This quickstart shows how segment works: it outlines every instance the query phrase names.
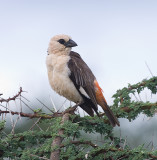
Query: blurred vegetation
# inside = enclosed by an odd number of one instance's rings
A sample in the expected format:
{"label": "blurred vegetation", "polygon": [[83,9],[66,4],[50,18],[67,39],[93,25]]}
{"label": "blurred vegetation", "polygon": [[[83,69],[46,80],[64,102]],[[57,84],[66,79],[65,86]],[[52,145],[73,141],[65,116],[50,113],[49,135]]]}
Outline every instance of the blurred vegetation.
{"label": "blurred vegetation", "polygon": [[[132,149],[127,143],[125,138],[124,140],[121,136],[118,136],[113,133],[113,129],[104,113],[100,113],[101,117],[93,116],[95,117],[86,116],[82,117],[74,112],[73,108],[68,109],[63,112],[51,111],[50,113],[46,113],[40,108],[32,111],[32,113],[17,112],[15,113],[7,108],[3,111],[0,111],[1,116],[4,114],[10,114],[12,117],[17,116],[21,118],[25,117],[33,119],[33,124],[31,128],[20,132],[20,129],[18,132],[14,131],[15,123],[12,122],[12,132],[8,134],[4,132],[6,121],[2,120],[0,123],[0,158],[2,159],[7,158],[19,160],[29,160],[50,159],[51,154],[57,150],[61,160],[82,160],[86,159],[97,160],[104,160],[102,159],[111,160],[122,160],[120,159],[130,160],[157,159],[157,149],[155,148],[152,150],[148,150],[144,147],[144,143]],[[140,113],[142,113],[151,118],[156,112],[157,106],[157,102],[155,102],[145,101],[147,102],[132,100],[132,95],[139,94],[146,88],[151,91],[152,95],[157,93],[157,76],[150,79],[146,79],[138,83],[133,85],[129,85],[119,90],[113,95],[114,101],[113,105],[109,107],[111,107],[115,115],[119,118],[124,118],[130,121],[135,120]],[[92,134],[101,134],[101,141],[96,141],[90,136],[86,136]],[[53,145],[56,138],[60,138],[61,142],[59,145]],[[68,115],[68,120],[63,120],[64,115]],[[22,92],[15,98],[21,98]],[[2,104],[7,102],[1,100],[0,98]]]}

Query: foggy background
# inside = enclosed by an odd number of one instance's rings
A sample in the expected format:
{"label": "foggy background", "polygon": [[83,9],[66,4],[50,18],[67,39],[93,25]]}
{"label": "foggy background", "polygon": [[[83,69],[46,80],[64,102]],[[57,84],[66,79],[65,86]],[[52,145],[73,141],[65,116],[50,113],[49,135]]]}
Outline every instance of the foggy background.
{"label": "foggy background", "polygon": [[[128,83],[133,84],[151,76],[151,75],[145,63],[146,61],[155,77],[157,74],[157,2],[156,0],[117,0],[101,0],[97,1],[91,0],[82,0],[76,1],[68,0],[64,1],[48,0],[0,0],[0,93],[4,93],[3,98],[16,94],[20,86],[27,92],[23,95],[30,100],[29,105],[40,109],[41,104],[35,99],[37,98],[52,108],[51,97],[58,109],[64,103],[65,99],[56,94],[49,86],[45,61],[47,53],[48,44],[51,37],[57,34],[66,34],[71,36],[74,41],[79,45],[72,49],[79,53],[92,70],[104,92],[104,95],[107,100],[109,105],[112,105],[112,95],[119,89],[128,85]],[[157,139],[156,117],[150,119],[141,114],[136,120],[131,123],[124,119],[120,119],[121,127],[115,129],[115,134],[120,134],[128,139],[130,145],[136,146],[142,143],[148,144],[152,141],[155,143]],[[151,96],[150,92],[144,91],[142,96],[142,100],[156,101],[157,95]],[[11,105],[13,110],[18,110],[15,105]],[[70,102],[66,101],[65,107],[69,106]],[[22,127],[22,121],[17,124]],[[7,127],[11,126],[8,121]],[[29,122],[28,118],[26,122]]]}

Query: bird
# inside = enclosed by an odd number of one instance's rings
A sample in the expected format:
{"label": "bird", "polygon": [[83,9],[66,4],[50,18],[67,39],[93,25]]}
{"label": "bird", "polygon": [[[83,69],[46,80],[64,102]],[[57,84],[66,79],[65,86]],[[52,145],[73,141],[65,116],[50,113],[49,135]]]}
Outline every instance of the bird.
{"label": "bird", "polygon": [[103,92],[96,78],[91,70],[81,57],[77,52],[71,51],[73,47],[77,47],[77,43],[68,35],[62,34],[55,36],[51,38],[48,46],[46,61],[47,70],[49,82],[51,87],[55,92],[69,100],[73,102],[78,106],[79,106],[92,117],[94,116],[94,112],[99,116],[100,116],[98,112],[98,105],[101,106],[109,120],[110,124],[114,127],[117,125],[120,126],[120,124],[118,120],[108,105],[106,100],[104,96],[103,97]]}

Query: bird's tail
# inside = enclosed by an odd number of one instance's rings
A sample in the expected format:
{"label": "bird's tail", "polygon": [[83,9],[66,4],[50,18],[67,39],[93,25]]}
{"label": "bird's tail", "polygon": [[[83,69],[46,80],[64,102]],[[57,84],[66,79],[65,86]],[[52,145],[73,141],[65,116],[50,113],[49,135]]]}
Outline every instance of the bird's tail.
{"label": "bird's tail", "polygon": [[104,111],[110,122],[113,127],[117,125],[120,126],[118,119],[116,118],[112,111],[107,104],[107,103],[104,97],[102,92],[103,92],[99,85],[97,81],[95,79],[94,83],[96,90],[96,97],[97,103],[101,106]]}
{"label": "bird's tail", "polygon": [[120,126],[120,124],[118,120],[115,115],[114,115],[112,111],[107,104],[103,103],[105,104],[101,106],[103,109],[105,113],[109,120],[109,121],[114,128],[116,125]]}

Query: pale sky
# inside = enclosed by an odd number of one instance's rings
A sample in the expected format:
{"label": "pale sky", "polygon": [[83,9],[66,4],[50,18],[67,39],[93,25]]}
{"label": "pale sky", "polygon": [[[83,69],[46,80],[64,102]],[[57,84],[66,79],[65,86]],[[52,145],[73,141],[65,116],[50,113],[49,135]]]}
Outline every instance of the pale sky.
{"label": "pale sky", "polygon": [[101,0],[97,1],[87,0],[86,1],[82,0],[77,1],[69,0],[64,1],[50,0],[0,0],[0,85],[0,92],[10,96],[18,90],[19,86],[35,97],[43,96],[47,97],[52,94],[56,96],[49,86],[45,62],[48,44],[51,37],[57,34],[69,34],[78,45],[78,46],[72,49],[79,53],[92,70],[104,91],[104,95],[109,103],[113,103],[111,98],[117,89],[118,89],[128,85],[128,83],[137,83],[143,79],[151,76],[145,64],[146,60],[154,75],[157,75],[157,62],[156,64],[157,56],[157,0],[108,0]]}
{"label": "pale sky", "polygon": [[[146,61],[155,77],[157,74],[157,0],[81,0],[77,1],[71,0],[0,0],[0,93],[4,93],[4,97],[11,96],[17,92],[20,86],[22,86],[24,90],[29,92],[24,94],[29,100],[37,98],[46,103],[50,102],[50,95],[58,107],[64,102],[64,99],[59,96],[50,88],[47,76],[45,61],[49,41],[51,37],[57,34],[69,34],[78,45],[78,46],[72,49],[79,53],[92,70],[104,92],[105,97],[110,105],[112,102],[112,95],[119,89],[128,85],[128,83],[133,84],[151,76],[145,64]],[[122,135],[128,136],[128,131],[133,142],[134,140],[132,137],[135,132],[139,134],[138,139],[140,139],[142,133],[148,131],[152,124],[150,123],[145,124],[146,121],[142,122],[143,117],[140,117],[130,125],[126,120],[121,122],[121,127]],[[150,142],[152,137],[150,136],[147,142]],[[147,97],[149,101],[150,94]],[[138,124],[139,118],[141,120]],[[141,129],[142,127],[145,131]]]}

